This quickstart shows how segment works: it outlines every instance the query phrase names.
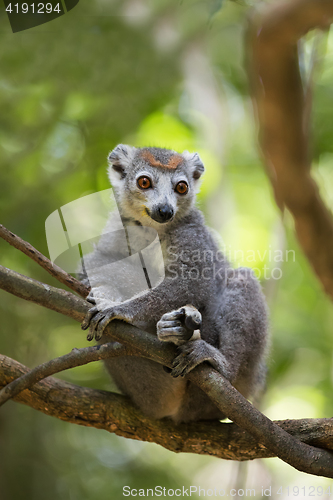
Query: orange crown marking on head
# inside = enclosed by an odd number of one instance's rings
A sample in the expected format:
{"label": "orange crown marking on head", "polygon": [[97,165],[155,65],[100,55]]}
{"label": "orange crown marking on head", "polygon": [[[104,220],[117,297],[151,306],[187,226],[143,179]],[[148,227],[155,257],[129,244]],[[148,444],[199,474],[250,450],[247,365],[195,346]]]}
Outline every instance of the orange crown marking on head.
{"label": "orange crown marking on head", "polygon": [[177,167],[183,160],[182,156],[177,154],[171,156],[167,164],[163,164],[153,156],[153,154],[149,151],[143,151],[141,154],[142,158],[146,161],[152,166],[156,167],[160,167],[170,169],[176,169]]}
{"label": "orange crown marking on head", "polygon": [[183,161],[183,157],[180,155],[176,155],[178,154],[171,156],[168,163],[167,168],[173,169],[177,168],[182,161]]}

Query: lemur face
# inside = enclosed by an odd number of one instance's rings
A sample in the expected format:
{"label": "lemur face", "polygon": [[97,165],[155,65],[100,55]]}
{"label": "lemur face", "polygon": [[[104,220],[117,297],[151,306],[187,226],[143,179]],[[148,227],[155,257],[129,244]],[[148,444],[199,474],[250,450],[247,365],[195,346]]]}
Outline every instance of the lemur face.
{"label": "lemur face", "polygon": [[197,153],[190,154],[186,151],[180,154],[170,150],[155,148],[144,148],[140,149],[124,145],[118,145],[109,155],[110,170],[109,175],[112,185],[116,192],[119,208],[123,215],[134,219],[144,225],[156,227],[169,224],[177,218],[184,217],[193,204],[198,187],[198,181],[204,171],[204,167]]}

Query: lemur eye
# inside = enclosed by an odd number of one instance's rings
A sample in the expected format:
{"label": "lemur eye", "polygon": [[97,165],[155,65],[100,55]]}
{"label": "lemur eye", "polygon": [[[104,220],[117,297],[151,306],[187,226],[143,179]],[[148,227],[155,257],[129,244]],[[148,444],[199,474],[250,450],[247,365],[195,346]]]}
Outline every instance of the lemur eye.
{"label": "lemur eye", "polygon": [[188,186],[186,182],[182,181],[180,181],[176,186],[175,190],[176,190],[177,193],[182,194],[182,195],[187,193],[188,189]]}
{"label": "lemur eye", "polygon": [[137,183],[138,187],[140,187],[142,189],[147,189],[151,187],[152,185],[151,181],[148,177],[144,176],[138,178]]}

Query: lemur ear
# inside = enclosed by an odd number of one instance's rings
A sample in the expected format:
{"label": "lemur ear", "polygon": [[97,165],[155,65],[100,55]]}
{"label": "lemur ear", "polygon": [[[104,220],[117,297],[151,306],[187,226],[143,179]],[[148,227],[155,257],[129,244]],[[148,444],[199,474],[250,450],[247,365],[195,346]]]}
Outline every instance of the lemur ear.
{"label": "lemur ear", "polygon": [[202,161],[198,153],[189,153],[188,151],[184,151],[182,154],[191,169],[193,178],[196,180],[200,178],[203,173],[205,169]]}
{"label": "lemur ear", "polygon": [[118,172],[118,178],[123,179],[126,177],[126,172],[132,162],[135,153],[135,149],[134,147],[122,144],[119,144],[111,151],[108,157],[108,161],[111,168],[109,170],[109,176],[112,183],[112,179],[113,181],[112,171]]}

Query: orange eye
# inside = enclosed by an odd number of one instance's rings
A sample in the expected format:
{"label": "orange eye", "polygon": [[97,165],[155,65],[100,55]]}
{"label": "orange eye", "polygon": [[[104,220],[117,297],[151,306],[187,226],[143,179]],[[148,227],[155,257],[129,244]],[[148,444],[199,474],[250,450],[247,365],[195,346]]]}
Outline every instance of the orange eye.
{"label": "orange eye", "polygon": [[142,189],[147,189],[151,187],[152,185],[151,181],[148,177],[142,176],[137,181],[137,185]]}
{"label": "orange eye", "polygon": [[176,189],[176,192],[182,195],[187,193],[188,189],[188,186],[186,182],[182,181],[180,181],[176,186],[175,191]]}

